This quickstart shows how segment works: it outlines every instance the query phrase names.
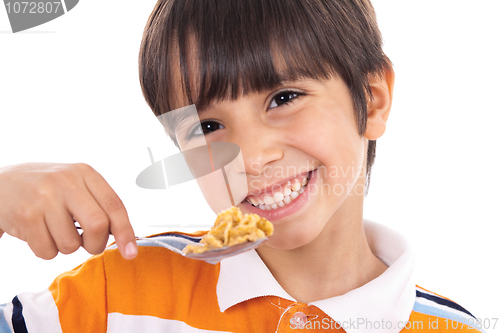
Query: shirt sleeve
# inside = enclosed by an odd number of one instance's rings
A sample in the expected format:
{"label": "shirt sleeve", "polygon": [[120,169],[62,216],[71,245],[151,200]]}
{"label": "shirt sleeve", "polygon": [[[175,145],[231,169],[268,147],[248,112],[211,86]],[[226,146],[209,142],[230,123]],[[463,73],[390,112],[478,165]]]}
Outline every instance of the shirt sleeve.
{"label": "shirt sleeve", "polygon": [[102,333],[106,332],[107,326],[106,291],[106,282],[104,266],[104,262],[101,255],[91,258],[81,265],[72,270],[58,276],[46,290],[36,293],[23,293],[15,296],[11,303],[0,305],[0,333],[38,333],[89,332]]}

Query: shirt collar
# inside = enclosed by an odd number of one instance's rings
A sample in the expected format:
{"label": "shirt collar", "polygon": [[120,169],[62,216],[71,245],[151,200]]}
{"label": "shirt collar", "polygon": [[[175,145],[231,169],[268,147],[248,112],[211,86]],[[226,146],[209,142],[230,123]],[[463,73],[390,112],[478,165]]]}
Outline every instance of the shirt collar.
{"label": "shirt collar", "polygon": [[[387,227],[364,219],[364,229],[370,248],[377,257],[389,266],[383,274],[366,284],[343,295],[309,303],[319,308],[337,322],[351,323],[359,318],[373,322],[392,322],[391,328],[384,332],[399,332],[398,322],[405,322],[409,317],[412,311],[415,299],[415,285],[413,281],[413,271],[415,260],[414,251],[404,237]],[[217,285],[217,294],[219,306],[222,312],[232,306],[250,299],[263,296],[276,296],[296,302],[278,283],[255,250],[221,260],[219,277]],[[347,333],[356,332],[356,325],[343,325]],[[371,332],[367,327],[363,327],[363,332]],[[381,332],[380,327],[372,332]]]}

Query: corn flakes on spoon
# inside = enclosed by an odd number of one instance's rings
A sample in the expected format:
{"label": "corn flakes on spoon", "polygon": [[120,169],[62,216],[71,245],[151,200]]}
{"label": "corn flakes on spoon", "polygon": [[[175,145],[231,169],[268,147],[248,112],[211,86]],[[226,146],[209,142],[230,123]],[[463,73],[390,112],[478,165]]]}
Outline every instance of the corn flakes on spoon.
{"label": "corn flakes on spoon", "polygon": [[256,248],[270,237],[273,232],[273,227],[272,223],[256,214],[243,214],[239,208],[234,206],[218,214],[213,227],[202,238],[198,245],[188,244],[181,250],[150,238],[136,237],[139,239],[145,240],[167,248],[189,258],[200,260],[215,264],[228,257]]}

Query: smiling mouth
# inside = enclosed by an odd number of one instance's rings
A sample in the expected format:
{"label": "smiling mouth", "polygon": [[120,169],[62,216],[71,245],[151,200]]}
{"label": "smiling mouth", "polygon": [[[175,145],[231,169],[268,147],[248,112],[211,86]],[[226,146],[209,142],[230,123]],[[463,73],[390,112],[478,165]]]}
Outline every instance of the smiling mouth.
{"label": "smiling mouth", "polygon": [[284,185],[280,186],[275,190],[271,193],[255,196],[248,196],[245,200],[255,207],[262,210],[271,210],[278,209],[284,207],[289,204],[301,194],[303,193],[308,184],[311,177],[311,170],[304,179],[303,177],[302,180],[295,179],[294,181],[289,181]]}

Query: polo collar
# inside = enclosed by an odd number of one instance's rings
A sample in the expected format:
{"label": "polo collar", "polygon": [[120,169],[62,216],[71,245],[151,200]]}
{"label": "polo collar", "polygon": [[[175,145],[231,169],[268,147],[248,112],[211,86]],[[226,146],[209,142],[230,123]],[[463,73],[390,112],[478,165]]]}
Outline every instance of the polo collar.
{"label": "polo collar", "polygon": [[[373,253],[388,266],[385,272],[370,282],[343,295],[308,303],[319,308],[337,322],[341,323],[347,333],[358,332],[361,327],[364,332],[381,332],[381,328],[370,330],[370,326],[362,327],[353,324],[359,319],[381,324],[383,319],[386,324],[383,332],[399,332],[400,322],[405,323],[411,314],[415,300],[415,284],[413,280],[413,271],[415,260],[414,252],[405,238],[398,233],[385,226],[365,219],[363,223],[368,243]],[[255,250],[253,250],[220,261],[220,272],[216,290],[220,310],[223,312],[233,305],[255,298],[263,296],[277,296],[297,303],[278,283]]]}

